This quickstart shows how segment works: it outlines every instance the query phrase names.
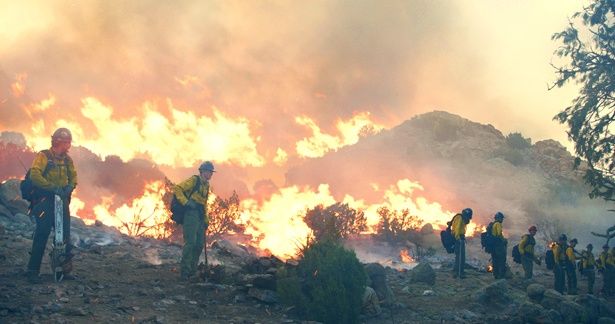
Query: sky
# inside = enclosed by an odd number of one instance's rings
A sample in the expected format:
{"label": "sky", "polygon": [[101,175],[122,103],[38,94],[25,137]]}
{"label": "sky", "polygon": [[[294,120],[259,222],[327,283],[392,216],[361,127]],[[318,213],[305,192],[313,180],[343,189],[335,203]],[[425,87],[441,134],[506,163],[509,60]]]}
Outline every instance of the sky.
{"label": "sky", "polygon": [[204,159],[239,168],[256,168],[279,181],[288,166],[356,142],[361,134],[393,127],[418,114],[443,109],[480,123],[491,124],[505,133],[518,131],[534,141],[553,138],[569,147],[564,128],[551,118],[570,103],[576,92],[574,85],[549,91],[547,86],[555,80],[552,34],[565,28],[572,13],[581,9],[582,1],[419,1],[173,1],[0,1],[0,131],[21,131],[35,149],[45,148],[55,127],[68,126],[75,135],[74,144],[84,146],[100,156],[117,155],[124,161],[141,157],[172,167],[190,168]]}

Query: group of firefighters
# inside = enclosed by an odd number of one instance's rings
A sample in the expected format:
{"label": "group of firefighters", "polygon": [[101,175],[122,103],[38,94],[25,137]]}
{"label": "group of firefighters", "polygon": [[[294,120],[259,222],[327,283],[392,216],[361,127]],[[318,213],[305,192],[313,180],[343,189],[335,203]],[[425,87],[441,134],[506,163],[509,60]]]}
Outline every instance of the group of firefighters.
{"label": "group of firefighters", "polygon": [[[40,282],[39,272],[47,240],[54,223],[54,196],[60,196],[63,202],[63,232],[66,249],[63,267],[64,279],[71,279],[72,261],[71,257],[69,204],[72,193],[77,185],[77,173],[71,159],[68,155],[72,140],[71,132],[65,128],[60,128],[52,134],[50,149],[39,152],[34,159],[30,172],[30,178],[34,186],[38,188],[42,194],[32,201],[30,213],[36,221],[36,227],[33,238],[32,249],[26,272],[29,282]],[[204,233],[208,226],[207,201],[209,190],[209,182],[215,169],[211,162],[207,161],[199,165],[199,174],[191,177],[174,187],[174,193],[178,200],[185,208],[183,227],[184,244],[181,263],[181,278],[187,280],[194,279],[197,271],[197,266],[204,242]],[[578,258],[582,266],[582,274],[588,278],[588,293],[593,293],[596,271],[602,272],[604,285],[602,293],[608,296],[615,294],[615,249],[605,245],[598,259],[594,258],[592,244],[588,244],[586,249],[579,254],[575,249],[578,239],[567,240],[567,235],[563,234],[551,246],[555,287],[559,293],[577,294],[576,262]],[[487,228],[492,238],[490,251],[493,265],[493,274],[496,279],[506,278],[507,264],[506,266],[507,239],[503,236],[502,225],[505,216],[500,212],[496,212],[492,223]],[[472,209],[466,208],[460,213],[455,215],[450,224],[454,242],[455,261],[453,270],[455,278],[465,278],[465,230],[472,217]],[[530,226],[527,234],[523,235],[518,248],[526,279],[533,278],[533,263],[541,264],[541,260],[535,253],[537,226]]]}
{"label": "group of firefighters", "polygon": [[[553,270],[554,276],[554,289],[562,294],[566,293],[571,295],[578,294],[576,272],[578,268],[582,275],[587,276],[589,294],[594,294],[594,287],[596,271],[602,272],[603,280],[602,295],[612,297],[615,293],[615,247],[610,248],[606,243],[597,260],[593,253],[593,245],[589,244],[580,253],[575,249],[579,241],[575,238],[568,241],[567,234],[561,234],[557,241],[550,244],[550,251],[545,256],[551,260],[546,260],[547,266]],[[494,220],[487,228],[487,232],[491,237],[491,245],[489,251],[492,260],[493,274],[496,279],[505,279],[507,270],[506,257],[508,241],[503,235],[502,227],[504,216],[500,211],[494,215]],[[453,270],[453,277],[461,279],[465,277],[464,267],[465,263],[465,238],[466,228],[472,218],[473,210],[465,207],[462,212],[455,215],[451,221],[451,231],[455,241],[454,249],[455,259]],[[533,264],[542,264],[541,259],[535,253],[537,227],[533,225],[528,228],[528,233],[523,235],[518,245],[520,261],[524,271],[524,278],[533,279]]]}

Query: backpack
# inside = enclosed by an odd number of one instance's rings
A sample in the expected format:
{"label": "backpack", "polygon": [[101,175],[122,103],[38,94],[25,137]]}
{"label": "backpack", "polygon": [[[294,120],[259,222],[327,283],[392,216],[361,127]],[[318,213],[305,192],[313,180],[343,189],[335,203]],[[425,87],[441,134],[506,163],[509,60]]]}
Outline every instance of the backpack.
{"label": "backpack", "polygon": [[[171,218],[175,223],[179,224],[183,224],[184,216],[186,210],[186,206],[182,205],[177,198],[174,193],[172,198],[170,206]],[[197,176],[197,184],[193,188],[187,197],[189,200],[194,192],[200,189],[201,183],[200,177]]]}
{"label": "backpack", "polygon": [[519,250],[519,246],[517,243],[512,249],[512,253],[513,261],[516,263],[522,263],[521,260],[521,255]]}
{"label": "backpack", "polygon": [[[32,181],[31,176],[31,168],[27,170],[24,179],[20,183],[20,191],[23,199],[27,201],[31,204],[35,201],[41,198],[45,195],[45,191],[35,186]],[[55,166],[54,160],[50,150],[44,150],[40,152],[45,154],[48,162],[43,171],[42,176],[46,177],[51,168]],[[64,157],[64,163],[68,169],[69,162],[72,162],[68,156]]]}
{"label": "backpack", "polygon": [[546,252],[545,257],[545,262],[547,269],[552,270],[554,269],[555,265],[555,260],[553,251],[550,249],[549,248]]}
{"label": "backpack", "polygon": [[447,228],[440,233],[441,239],[441,241],[447,253],[454,253],[455,238],[454,237],[452,233],[451,227],[452,225],[452,219],[451,221],[446,224],[448,224]]}
{"label": "backpack", "polygon": [[485,252],[489,253],[493,253],[494,243],[495,239],[492,234],[493,221],[487,226],[486,232],[481,233],[481,245]]}

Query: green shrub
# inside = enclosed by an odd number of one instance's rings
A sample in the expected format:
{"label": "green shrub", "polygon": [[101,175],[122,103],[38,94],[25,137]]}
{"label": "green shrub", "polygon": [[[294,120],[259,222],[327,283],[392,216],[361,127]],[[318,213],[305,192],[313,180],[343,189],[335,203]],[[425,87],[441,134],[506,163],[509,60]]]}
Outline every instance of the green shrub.
{"label": "green shrub", "polygon": [[318,241],[327,239],[336,240],[346,238],[351,234],[357,234],[367,229],[366,222],[367,221],[363,211],[352,209],[346,204],[336,203],[325,208],[321,204],[307,211],[304,217],[304,221],[312,231],[317,242]]}
{"label": "green shrub", "polygon": [[356,323],[361,309],[363,296],[367,278],[363,267],[358,260],[354,252],[347,250],[337,242],[329,240],[315,241],[304,251],[303,256],[296,269],[281,269],[278,274],[277,290],[283,302],[289,305],[293,305],[298,313],[305,318],[326,323]]}

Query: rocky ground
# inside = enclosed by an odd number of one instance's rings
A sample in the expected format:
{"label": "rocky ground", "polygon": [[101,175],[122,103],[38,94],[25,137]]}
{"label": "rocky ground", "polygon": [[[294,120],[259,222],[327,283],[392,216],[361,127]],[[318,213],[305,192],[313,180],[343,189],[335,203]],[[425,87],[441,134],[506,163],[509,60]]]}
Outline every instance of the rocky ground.
{"label": "rocky ground", "polygon": [[[75,217],[72,221],[73,237],[76,253],[74,264],[76,280],[56,283],[52,281],[47,256],[42,263],[43,284],[29,284],[23,274],[28,259],[34,225],[23,212],[23,204],[6,194],[15,183],[8,182],[0,187],[0,323],[89,323],[93,322],[146,323],[302,323],[290,307],[280,304],[275,293],[275,271],[284,264],[274,257],[258,257],[242,245],[222,240],[213,244],[209,250],[209,261],[216,266],[209,280],[180,281],[178,271],[181,247],[164,241],[129,237],[101,224],[88,226]],[[534,282],[520,280],[519,267],[512,264],[513,279],[496,281],[478,262],[470,262],[466,280],[454,280],[450,274],[450,255],[433,257],[431,264],[422,264],[411,270],[399,270],[371,265],[380,270],[394,297],[377,317],[361,317],[362,323],[563,323],[615,323],[615,301],[591,295],[563,296],[551,290],[553,277],[543,266],[538,268]],[[586,282],[580,280],[580,292],[586,292]],[[478,249],[472,248],[468,254],[479,254]],[[602,287],[599,275],[595,287]],[[384,287],[373,287],[379,292]]]}

